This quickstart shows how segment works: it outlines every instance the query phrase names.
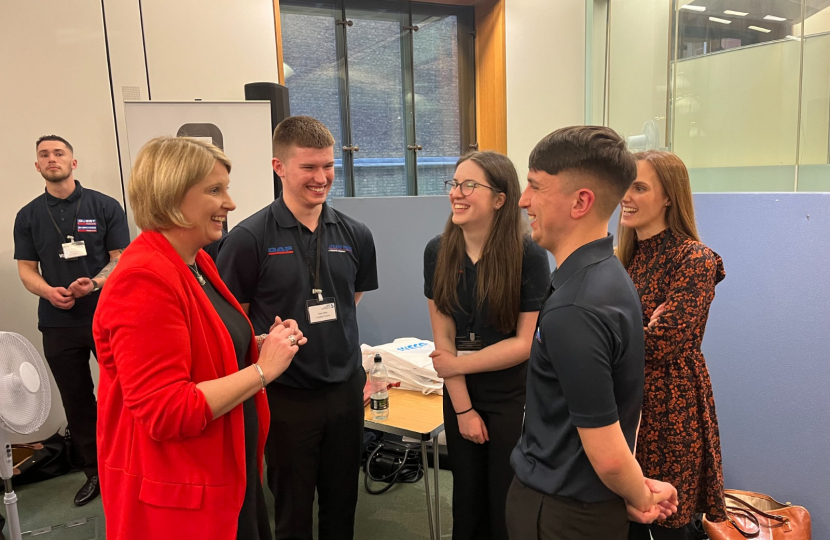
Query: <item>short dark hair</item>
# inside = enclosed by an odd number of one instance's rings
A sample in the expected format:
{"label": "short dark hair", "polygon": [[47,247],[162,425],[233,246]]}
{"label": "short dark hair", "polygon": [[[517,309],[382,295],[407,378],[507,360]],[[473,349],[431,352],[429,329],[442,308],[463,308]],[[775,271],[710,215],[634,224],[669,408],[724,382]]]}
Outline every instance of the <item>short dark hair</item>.
{"label": "short dark hair", "polygon": [[331,147],[336,143],[331,133],[323,123],[309,116],[291,116],[280,122],[274,130],[272,142],[273,146],[273,156],[281,160],[285,160],[287,152],[294,147],[321,149]]}
{"label": "short dark hair", "polygon": [[637,176],[636,158],[628,151],[625,140],[610,128],[599,126],[572,126],[559,129],[543,138],[531,152],[529,160],[529,169],[555,175],[564,172],[574,172],[587,179],[599,193],[595,193],[600,209],[610,216]]}
{"label": "short dark hair", "polygon": [[42,136],[37,140],[36,145],[36,150],[42,142],[47,141],[55,141],[62,142],[74,155],[74,150],[71,144],[67,140],[62,137],[57,135],[52,134],[50,135],[46,135]]}

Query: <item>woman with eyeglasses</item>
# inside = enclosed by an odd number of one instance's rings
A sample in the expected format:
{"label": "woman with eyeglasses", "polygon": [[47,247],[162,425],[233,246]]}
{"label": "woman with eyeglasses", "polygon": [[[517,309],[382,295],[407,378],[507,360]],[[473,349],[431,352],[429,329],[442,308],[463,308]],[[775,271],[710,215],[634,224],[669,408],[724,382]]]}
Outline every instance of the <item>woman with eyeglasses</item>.
{"label": "woman with eyeglasses", "polygon": [[524,409],[527,366],[537,315],[544,301],[550,280],[550,269],[546,253],[530,239],[526,219],[518,206],[520,187],[515,167],[506,156],[493,152],[476,152],[463,156],[457,163],[454,179],[445,182],[452,211],[443,233],[429,242],[424,253],[424,290],[428,300],[435,350],[432,354],[435,369],[444,380],[444,417],[448,449],[453,475],[453,540],[507,539],[505,516],[506,495],[513,476],[509,456],[520,436]]}

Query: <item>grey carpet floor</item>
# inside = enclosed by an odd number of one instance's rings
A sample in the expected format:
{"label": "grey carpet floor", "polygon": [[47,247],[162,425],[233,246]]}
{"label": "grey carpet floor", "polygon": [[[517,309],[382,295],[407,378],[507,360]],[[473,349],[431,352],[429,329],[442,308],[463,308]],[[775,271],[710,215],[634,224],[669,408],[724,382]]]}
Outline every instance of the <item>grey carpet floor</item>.
{"label": "grey carpet floor", "polygon": [[[76,507],[72,502],[76,491],[82,486],[85,479],[82,473],[73,473],[51,480],[14,488],[19,498],[18,507],[22,530],[41,533],[23,535],[26,539],[49,540],[89,540],[106,538],[103,511],[100,497],[82,508]],[[356,514],[355,540],[412,540],[429,538],[425,495],[423,481],[416,484],[398,484],[382,495],[369,495],[363,487],[363,474],[361,471],[358,488],[359,496]],[[452,478],[449,471],[439,471],[440,481],[442,538],[451,538],[452,521],[451,514]],[[270,515],[273,507],[273,499],[267,487],[265,491]],[[429,469],[431,491],[434,470]],[[0,512],[5,516],[6,510],[0,503]],[[77,523],[69,528],[65,524],[73,522]],[[3,532],[8,536],[8,525]]]}

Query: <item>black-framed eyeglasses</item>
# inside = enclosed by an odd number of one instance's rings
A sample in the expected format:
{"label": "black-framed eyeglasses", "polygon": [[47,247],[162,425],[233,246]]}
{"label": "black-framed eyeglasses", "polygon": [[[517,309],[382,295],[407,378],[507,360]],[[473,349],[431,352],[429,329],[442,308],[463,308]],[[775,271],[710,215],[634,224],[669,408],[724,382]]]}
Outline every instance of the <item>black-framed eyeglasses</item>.
{"label": "black-framed eyeglasses", "polygon": [[456,188],[460,188],[460,191],[463,196],[468,196],[472,194],[475,188],[479,186],[491,190],[496,193],[501,193],[502,191],[487,185],[470,180],[459,182],[452,180],[448,180],[444,182],[445,189],[445,193],[449,193]]}

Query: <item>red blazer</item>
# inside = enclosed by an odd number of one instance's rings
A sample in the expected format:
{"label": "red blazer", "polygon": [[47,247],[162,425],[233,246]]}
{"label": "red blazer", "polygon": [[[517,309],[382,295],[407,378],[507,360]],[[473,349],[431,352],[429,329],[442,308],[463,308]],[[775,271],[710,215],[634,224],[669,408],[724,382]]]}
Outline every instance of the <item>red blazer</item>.
{"label": "red blazer", "polygon": [[[191,271],[162,234],[144,231],[125,251],[102,291],[93,325],[100,370],[97,429],[100,478],[108,538],[121,540],[206,539],[235,540],[246,483],[243,410],[241,405],[215,420],[197,383],[219,378],[239,371],[230,334]],[[212,259],[202,250],[195,257],[201,272],[238,311],[243,311],[220,278]],[[259,426],[258,460],[260,476],[270,414],[264,392],[255,395]],[[256,362],[258,355],[252,328],[252,339],[246,362]]]}

